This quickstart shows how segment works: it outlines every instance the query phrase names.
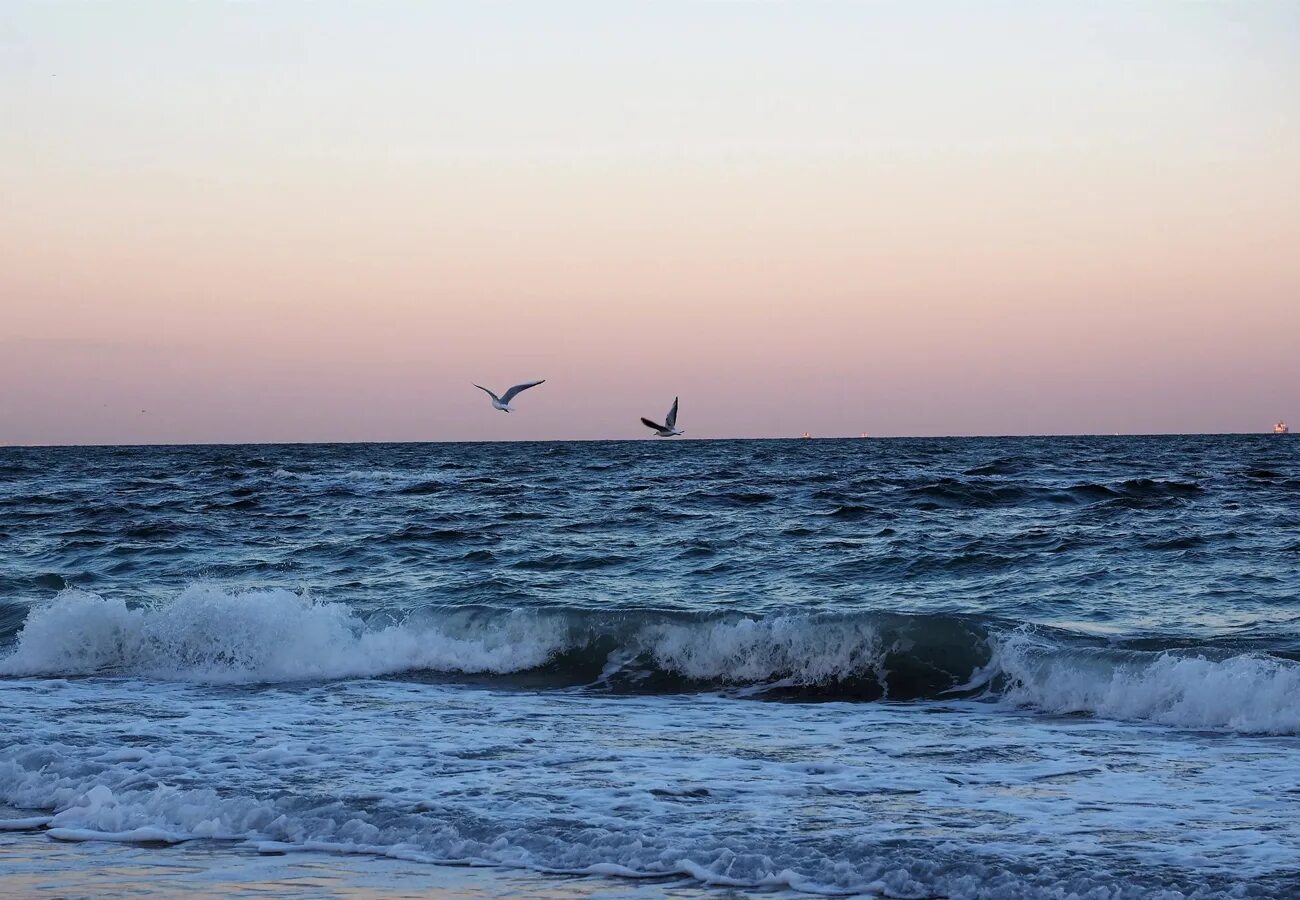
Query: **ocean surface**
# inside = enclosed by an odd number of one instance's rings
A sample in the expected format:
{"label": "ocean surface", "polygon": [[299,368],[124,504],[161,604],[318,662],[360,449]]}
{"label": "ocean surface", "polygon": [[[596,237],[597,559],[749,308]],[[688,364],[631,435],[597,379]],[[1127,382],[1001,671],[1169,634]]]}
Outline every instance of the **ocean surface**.
{"label": "ocean surface", "polygon": [[26,855],[92,879],[107,846],[228,860],[224,876],[267,859],[325,858],[361,870],[381,860],[439,884],[441,864],[484,865],[563,888],[577,883],[640,896],[758,890],[904,897],[1300,897],[1300,439],[1248,436],[247,446],[0,449],[0,828]]}

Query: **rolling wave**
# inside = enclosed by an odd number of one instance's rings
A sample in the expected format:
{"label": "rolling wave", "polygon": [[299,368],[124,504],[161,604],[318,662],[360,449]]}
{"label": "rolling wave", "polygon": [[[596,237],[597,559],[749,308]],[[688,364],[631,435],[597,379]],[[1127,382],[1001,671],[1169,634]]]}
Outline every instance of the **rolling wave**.
{"label": "rolling wave", "polygon": [[167,603],[138,607],[82,590],[68,589],[29,613],[0,662],[0,676],[124,676],[211,683],[269,683],[377,677],[491,678],[525,687],[576,687],[622,693],[674,693],[707,690],[768,699],[890,701],[979,699],[1056,714],[1084,714],[1180,727],[1253,733],[1300,734],[1300,662],[1278,656],[1219,648],[1127,649],[1064,632],[969,616],[881,614],[788,615],[686,614],[643,609],[603,613],[574,609],[430,608],[403,615],[360,616],[347,606],[280,589],[231,592],[209,584],[193,584]]}

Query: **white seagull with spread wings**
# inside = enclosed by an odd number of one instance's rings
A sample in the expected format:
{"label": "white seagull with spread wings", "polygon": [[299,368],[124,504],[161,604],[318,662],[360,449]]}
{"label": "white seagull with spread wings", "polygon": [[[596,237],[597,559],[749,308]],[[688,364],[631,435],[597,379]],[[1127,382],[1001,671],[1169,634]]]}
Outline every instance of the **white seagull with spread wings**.
{"label": "white seagull with spread wings", "polygon": [[685,433],[675,427],[678,413],[678,398],[675,398],[663,425],[657,423],[644,417],[640,418],[642,423],[656,432],[658,437],[669,437]]}
{"label": "white seagull with spread wings", "polygon": [[544,383],[544,379],[512,386],[501,396],[482,386],[475,384],[473,385],[488,394],[491,398],[492,404],[495,409],[508,413],[514,410],[509,404],[513,398],[523,391]]}

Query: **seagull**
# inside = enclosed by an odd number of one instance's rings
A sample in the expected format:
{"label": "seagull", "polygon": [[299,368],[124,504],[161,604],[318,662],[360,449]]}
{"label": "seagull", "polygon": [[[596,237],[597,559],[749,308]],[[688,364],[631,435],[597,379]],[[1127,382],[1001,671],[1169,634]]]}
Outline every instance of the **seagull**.
{"label": "seagull", "polygon": [[516,385],[510,388],[500,397],[490,390],[477,384],[472,385],[488,394],[491,398],[493,407],[498,410],[509,413],[513,410],[509,402],[521,392],[528,389],[544,383],[545,379]]}
{"label": "seagull", "polygon": [[641,422],[646,426],[654,430],[659,437],[669,437],[685,433],[675,427],[678,413],[678,398],[675,397],[674,402],[665,419],[665,423],[661,425],[642,416]]}

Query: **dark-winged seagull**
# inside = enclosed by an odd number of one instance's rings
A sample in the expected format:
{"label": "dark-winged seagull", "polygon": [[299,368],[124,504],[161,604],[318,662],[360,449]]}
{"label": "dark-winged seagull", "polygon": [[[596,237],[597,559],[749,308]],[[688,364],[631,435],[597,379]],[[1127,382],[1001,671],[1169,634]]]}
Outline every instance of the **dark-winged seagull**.
{"label": "dark-winged seagull", "polygon": [[663,425],[657,423],[642,416],[641,422],[646,426],[655,431],[658,437],[669,437],[685,433],[675,427],[678,413],[678,399],[676,396]]}
{"label": "dark-winged seagull", "polygon": [[488,394],[491,398],[493,408],[508,413],[514,410],[510,405],[511,400],[521,392],[528,389],[544,383],[544,379],[512,386],[500,397],[489,389],[476,384],[473,385]]}

